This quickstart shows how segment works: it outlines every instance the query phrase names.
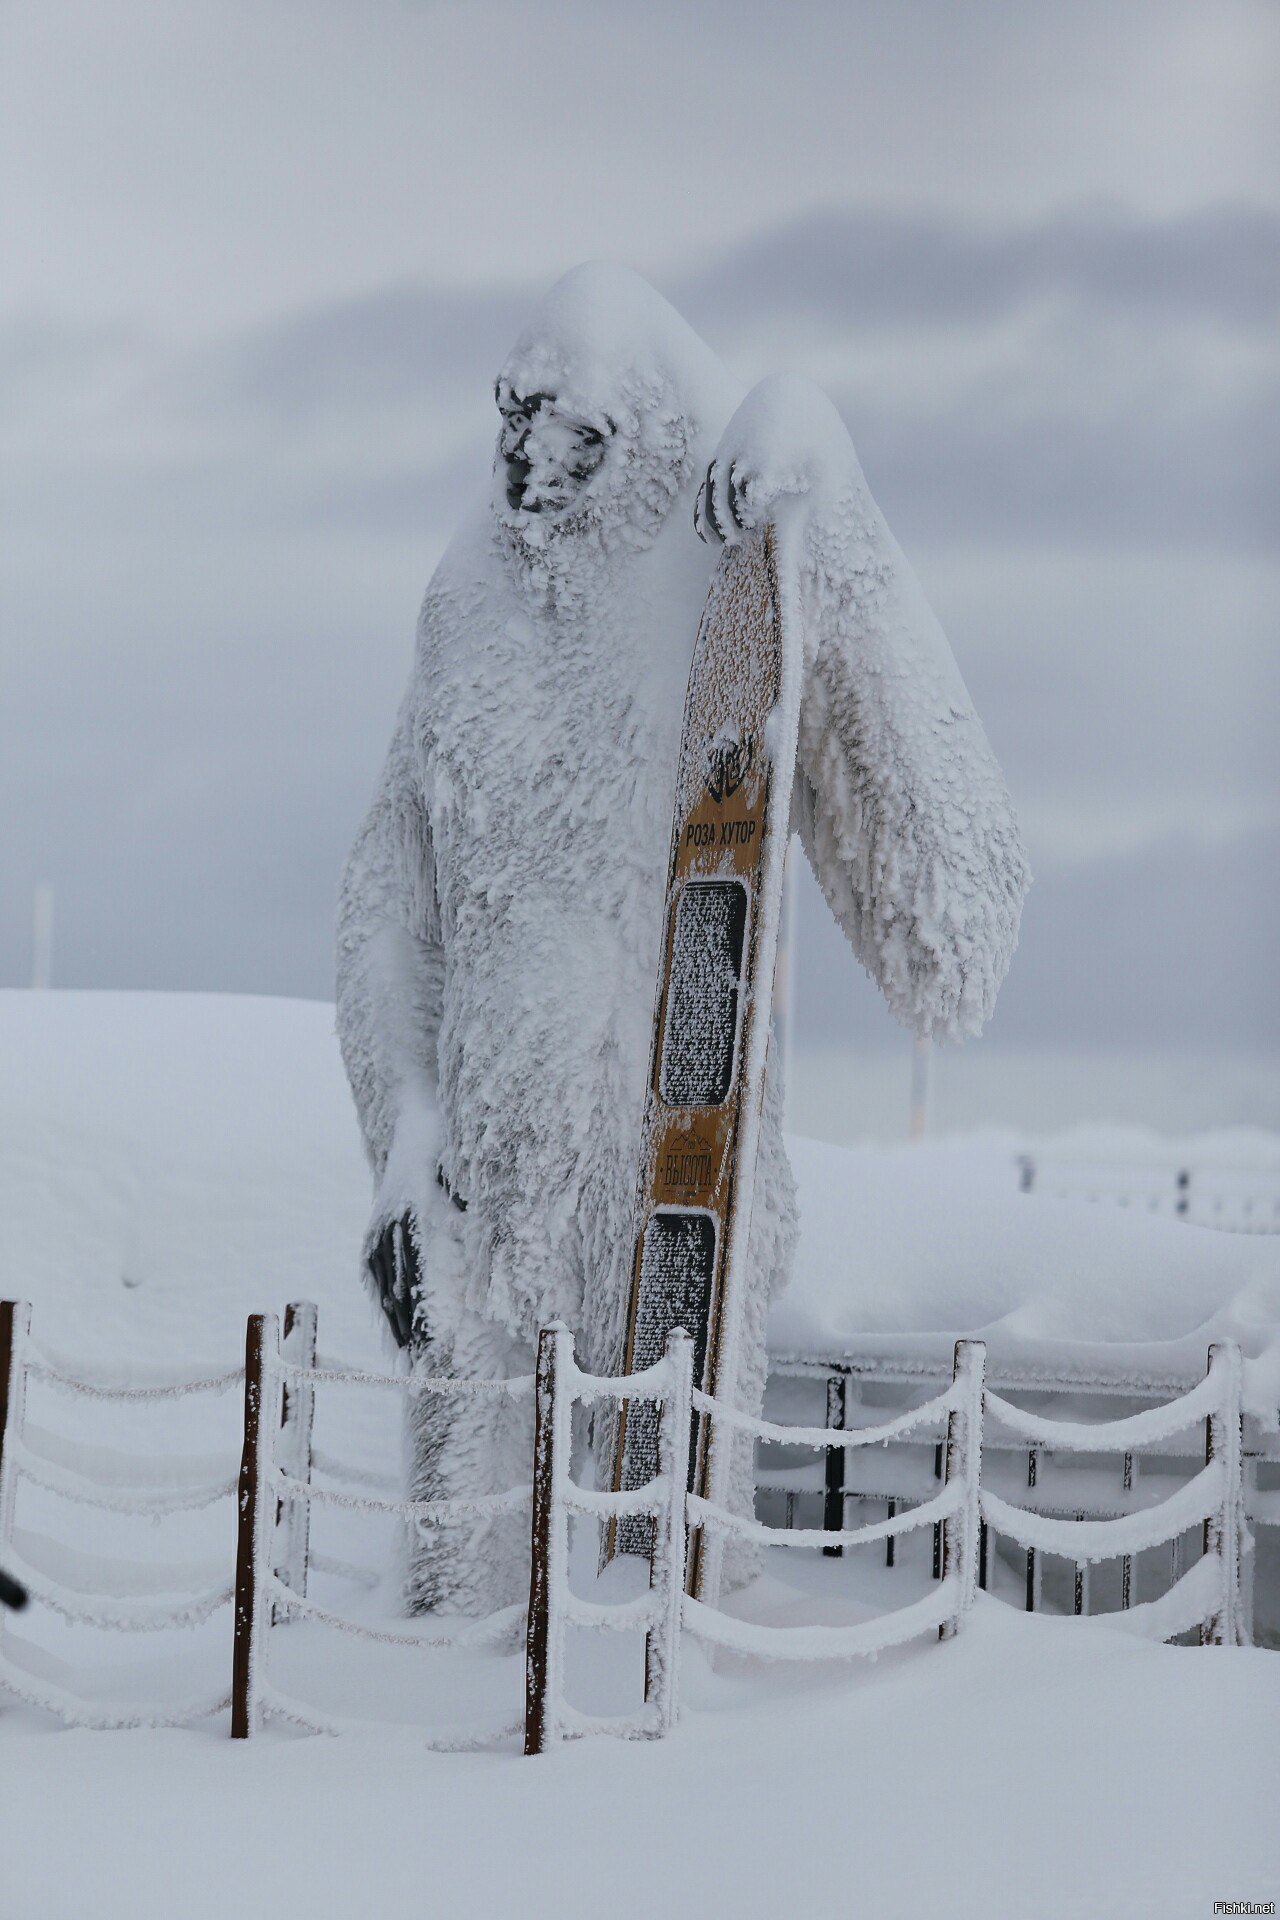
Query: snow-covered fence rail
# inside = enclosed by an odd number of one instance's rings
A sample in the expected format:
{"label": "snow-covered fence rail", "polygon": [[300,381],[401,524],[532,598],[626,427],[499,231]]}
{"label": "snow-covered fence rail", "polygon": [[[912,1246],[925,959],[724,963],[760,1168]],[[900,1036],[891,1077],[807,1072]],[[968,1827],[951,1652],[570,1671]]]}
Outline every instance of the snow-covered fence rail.
{"label": "snow-covered fence rail", "polygon": [[1062,1153],[1023,1151],[1015,1159],[1019,1191],[1063,1199],[1099,1201],[1236,1233],[1280,1233],[1280,1169],[1274,1166],[1234,1167],[1208,1163],[1085,1158]]}
{"label": "snow-covered fence rail", "polygon": [[946,1423],[942,1488],[931,1500],[902,1513],[854,1529],[777,1531],[690,1494],[688,1504],[690,1523],[763,1544],[829,1552],[888,1539],[923,1526],[938,1525],[942,1528],[940,1584],[922,1599],[873,1620],[846,1627],[776,1628],[735,1620],[690,1595],[684,1599],[683,1624],[703,1641],[767,1658],[811,1660],[876,1653],[935,1629],[944,1640],[955,1633],[976,1587],[985,1348],[980,1341],[960,1340],[955,1344],[952,1383],[941,1395],[874,1428],[806,1428],[756,1420],[695,1391],[694,1408],[760,1439],[844,1454],[853,1449],[886,1444],[925,1427]]}
{"label": "snow-covered fence rail", "polygon": [[[1128,1560],[1137,1553],[1176,1539],[1194,1526],[1203,1527],[1203,1555],[1161,1598],[1118,1615],[1131,1630],[1164,1640],[1198,1626],[1202,1644],[1237,1644],[1246,1638],[1241,1601],[1241,1551],[1244,1544],[1242,1453],[1242,1358],[1237,1344],[1224,1342],[1210,1347],[1206,1379],[1176,1401],[1118,1420],[1102,1423],[1057,1421],[1021,1409],[989,1390],[985,1400],[987,1419],[1030,1447],[1093,1453],[1106,1449],[1131,1454],[1205,1422],[1205,1466],[1193,1478],[1160,1503],[1105,1519],[1064,1518],[1017,1507],[984,1488],[979,1499],[985,1529],[1014,1539],[1030,1556],[1046,1552],[1060,1555],[1077,1565],[1076,1612],[1083,1612],[1083,1568],[1109,1558]],[[1029,1557],[1028,1590],[1033,1593],[1034,1560]]]}
{"label": "snow-covered fence rail", "polygon": [[[30,1303],[0,1301],[0,1555],[25,1584],[31,1599],[70,1622],[126,1634],[196,1626],[232,1601],[232,1584],[206,1563],[166,1566],[97,1559],[41,1533],[15,1528],[18,1486],[22,1480],[57,1498],[115,1514],[160,1517],[201,1510],[235,1493],[235,1478],[217,1457],[146,1459],[91,1445],[31,1426],[26,1417],[28,1382],[35,1380],[57,1393],[100,1403],[159,1403],[223,1393],[241,1381],[242,1369],[218,1369],[184,1375],[110,1379],[97,1369],[44,1352],[32,1344]],[[224,1709],[230,1700],[226,1691],[161,1708],[93,1704],[48,1681],[28,1644],[6,1628],[0,1641],[0,1688],[77,1726],[183,1725]],[[158,1601],[157,1586],[169,1597]]]}
{"label": "snow-covered fence rail", "polygon": [[[689,1336],[679,1327],[671,1333],[663,1360],[643,1373],[613,1380],[584,1374],[575,1365],[570,1330],[558,1323],[540,1332],[537,1363],[531,1583],[526,1646],[525,1753],[536,1754],[561,1737],[599,1731],[630,1738],[660,1736],[673,1725],[677,1709],[681,1616],[686,1560],[686,1477],[691,1424],[692,1352]],[[640,1488],[625,1491],[591,1490],[571,1481],[569,1460],[573,1404],[598,1401],[652,1400],[660,1404],[658,1475]],[[568,1624],[600,1630],[646,1628],[646,1701],[640,1710],[623,1716],[586,1716],[569,1707],[563,1697],[564,1634]],[[577,1514],[608,1525],[639,1519],[652,1525],[651,1590],[634,1600],[610,1605],[587,1601],[569,1591],[569,1516]]]}

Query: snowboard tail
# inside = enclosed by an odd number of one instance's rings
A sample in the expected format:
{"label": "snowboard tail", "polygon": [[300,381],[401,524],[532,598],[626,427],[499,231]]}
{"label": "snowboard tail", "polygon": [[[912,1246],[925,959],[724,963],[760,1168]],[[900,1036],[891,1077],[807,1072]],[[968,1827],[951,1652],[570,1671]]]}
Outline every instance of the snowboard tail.
{"label": "snowboard tail", "polygon": [[[801,665],[798,638],[787,634],[779,588],[775,536],[769,527],[723,550],[713,577],[694,649],[681,741],[650,1068],[642,1133],[624,1373],[638,1372],[661,1359],[670,1330],[682,1325],[693,1339],[694,1382],[708,1395],[732,1394],[750,1222],[797,734]],[[658,1407],[640,1400],[622,1403],[616,1427],[612,1483],[615,1490],[640,1488],[658,1472]],[[708,1415],[694,1414],[688,1484],[704,1498],[724,1502],[732,1432],[718,1442]],[[654,1523],[646,1516],[612,1520],[601,1555],[651,1553]],[[701,1529],[695,1529],[689,1547],[689,1590],[699,1593],[706,1572]]]}

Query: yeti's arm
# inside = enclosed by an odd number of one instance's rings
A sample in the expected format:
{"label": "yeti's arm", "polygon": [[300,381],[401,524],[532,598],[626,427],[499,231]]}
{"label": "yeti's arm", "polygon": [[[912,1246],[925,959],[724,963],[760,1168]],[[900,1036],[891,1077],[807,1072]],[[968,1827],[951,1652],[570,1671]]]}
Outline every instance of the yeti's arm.
{"label": "yeti's arm", "polygon": [[411,1228],[436,1165],[437,1042],[442,1005],[443,963],[431,830],[414,765],[411,702],[406,698],[385,763],[379,788],[349,857],[340,892],[337,949],[337,1029],[366,1151],[378,1184],[364,1252],[368,1276],[400,1344],[408,1339],[417,1263]]}
{"label": "yeti's arm", "polygon": [[918,1032],[953,1037],[976,1033],[987,1021],[1014,950],[1029,872],[1008,792],[942,630],[869,491],[844,425],[826,397],[799,380],[770,380],[754,391],[727,428],[700,505],[701,526],[724,534],[771,517],[777,528],[783,591],[804,633],[805,658],[795,810],[803,845],[829,906],[898,1019]]}

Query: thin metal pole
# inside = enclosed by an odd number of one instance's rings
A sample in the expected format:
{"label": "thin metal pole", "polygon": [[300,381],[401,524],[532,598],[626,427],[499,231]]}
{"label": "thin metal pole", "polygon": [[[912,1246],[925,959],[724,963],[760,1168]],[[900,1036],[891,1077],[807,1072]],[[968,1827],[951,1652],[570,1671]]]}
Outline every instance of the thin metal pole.
{"label": "thin metal pole", "polygon": [[530,1592],[526,1641],[525,1755],[539,1754],[555,1738],[562,1637],[560,1626],[560,1584],[564,1574],[563,1514],[558,1512],[556,1498],[561,1471],[566,1409],[561,1405],[560,1360],[572,1361],[572,1341],[564,1325],[555,1323],[539,1332],[536,1372]]}
{"label": "thin metal pole", "polygon": [[[1028,1548],[1026,1556],[1026,1612],[1035,1612],[1038,1587],[1038,1574],[1036,1553],[1033,1548]],[[1028,1471],[1027,1482],[1028,1488],[1033,1488],[1037,1485],[1038,1463],[1037,1450],[1033,1447],[1028,1454]]]}
{"label": "thin metal pole", "polygon": [[2,1301],[0,1305],[0,1548],[8,1547],[12,1540],[17,1477],[14,1465],[14,1449],[21,1437],[25,1397],[25,1348],[30,1326],[31,1306],[26,1301]]}
{"label": "thin metal pole", "polygon": [[[828,1447],[825,1451],[823,1526],[826,1532],[839,1532],[843,1529],[846,1450],[842,1447]],[[847,1381],[844,1375],[830,1375],[826,1384],[826,1427],[842,1432],[845,1428],[847,1397]],[[822,1549],[825,1557],[840,1557],[843,1548],[829,1546]]]}
{"label": "thin metal pole", "polygon": [[[1076,1562],[1074,1572],[1074,1597],[1073,1608],[1076,1616],[1082,1616],[1086,1610],[1086,1563]],[[1083,1522],[1085,1514],[1078,1511],[1075,1517],[1077,1522]]]}
{"label": "thin metal pole", "polygon": [[279,1331],[276,1316],[256,1314],[248,1317],[246,1333],[243,1445],[238,1491],[238,1532],[234,1619],[231,1737],[249,1738],[261,1728],[265,1674],[267,1610],[264,1604],[268,1565],[269,1485],[273,1435],[278,1421],[279,1372],[270,1365],[279,1359]]}
{"label": "thin metal pole", "polygon": [[[935,1523],[932,1530],[933,1546],[932,1579],[939,1580],[942,1576],[943,1551],[942,1528],[941,1523]],[[935,1480],[941,1481],[943,1477],[943,1443],[935,1445],[934,1466]]]}

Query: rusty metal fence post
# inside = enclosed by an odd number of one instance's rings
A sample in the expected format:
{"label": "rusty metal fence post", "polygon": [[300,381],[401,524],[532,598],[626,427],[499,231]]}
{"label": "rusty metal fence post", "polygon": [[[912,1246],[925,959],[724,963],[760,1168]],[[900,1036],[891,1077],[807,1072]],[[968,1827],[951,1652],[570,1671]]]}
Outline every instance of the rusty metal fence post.
{"label": "rusty metal fence post", "polygon": [[[829,1447],[825,1450],[823,1523],[824,1531],[839,1532],[844,1526],[846,1453],[843,1447]],[[828,1377],[826,1385],[826,1427],[843,1432],[846,1423],[848,1388],[847,1375],[837,1374]],[[841,1557],[842,1547],[823,1547],[824,1557]]]}
{"label": "rusty metal fence post", "polygon": [[25,1396],[25,1348],[30,1326],[31,1306],[26,1301],[1,1301],[0,1306],[0,1552],[8,1547],[12,1541],[17,1473],[13,1455],[21,1436]]}
{"label": "rusty metal fence post", "polygon": [[560,1376],[568,1376],[572,1362],[572,1338],[564,1324],[556,1323],[539,1332],[535,1381],[535,1429],[532,1502],[531,1571],[526,1646],[525,1755],[542,1753],[556,1735],[564,1641],[562,1601],[567,1574],[567,1514],[556,1496],[568,1466],[570,1404]]}
{"label": "rusty metal fence post", "polygon": [[234,1616],[231,1728],[232,1738],[248,1738],[261,1728],[265,1674],[266,1634],[271,1614],[266,1604],[267,1571],[270,1565],[269,1538],[275,1511],[270,1484],[274,1435],[279,1423],[279,1327],[275,1315],[254,1314],[247,1319],[245,1360],[243,1446],[238,1488],[238,1529]]}

